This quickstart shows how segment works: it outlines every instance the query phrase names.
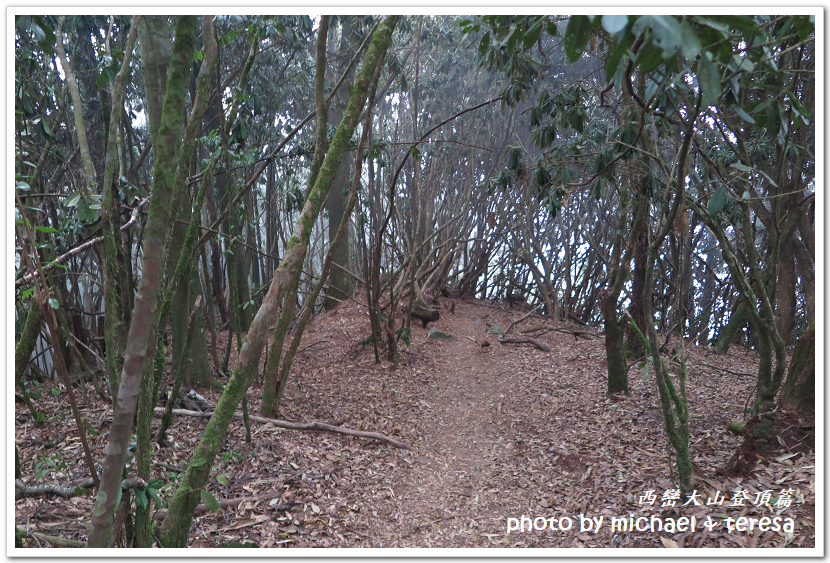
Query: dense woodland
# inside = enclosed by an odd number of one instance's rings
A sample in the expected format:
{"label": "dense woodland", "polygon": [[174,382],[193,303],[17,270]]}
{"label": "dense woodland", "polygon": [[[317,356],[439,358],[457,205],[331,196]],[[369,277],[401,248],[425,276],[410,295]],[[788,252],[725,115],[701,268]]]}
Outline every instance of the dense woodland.
{"label": "dense woodland", "polygon": [[[702,399],[689,368],[704,350],[713,363],[738,352],[752,366],[745,404],[733,414],[730,471],[748,475],[767,448],[783,446],[793,425],[809,430],[815,407],[815,106],[815,18],[810,14],[770,16],[290,16],[15,16],[14,59],[16,492],[18,499],[88,497],[87,532],[74,541],[17,522],[17,546],[184,547],[193,544],[193,516],[220,507],[211,488],[238,468],[217,476],[216,467],[229,461],[228,434],[241,412],[249,443],[252,424],[295,424],[313,439],[374,440],[403,455],[418,455],[414,435],[371,427],[343,439],[356,420],[299,427],[312,416],[284,402],[309,366],[301,356],[325,352],[303,337],[308,327],[337,318],[361,356],[379,366],[413,366],[426,329],[485,305],[509,312],[491,346],[537,353],[550,352],[551,342],[517,324],[532,321],[563,338],[589,340],[603,358],[601,396],[612,406],[650,390],[656,446],[671,451],[660,470],[683,495],[703,488],[694,449],[700,429],[689,421],[696,402],[717,403],[717,394]],[[172,477],[158,469],[171,454],[190,389],[214,396]],[[71,461],[26,445],[26,435],[57,424],[80,445]],[[358,382],[326,396],[334,402],[353,400]],[[485,352],[483,334],[466,337]]]}

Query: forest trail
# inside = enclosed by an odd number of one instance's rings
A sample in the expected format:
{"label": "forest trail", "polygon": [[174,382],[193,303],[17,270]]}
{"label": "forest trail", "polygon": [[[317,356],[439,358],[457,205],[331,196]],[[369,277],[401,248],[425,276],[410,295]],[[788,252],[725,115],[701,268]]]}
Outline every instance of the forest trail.
{"label": "forest trail", "polygon": [[[339,530],[349,546],[384,547],[649,547],[662,545],[654,534],[628,534],[561,532],[506,533],[507,517],[569,515],[578,521],[578,514],[621,516],[634,512],[661,514],[672,509],[637,505],[637,494],[647,489],[670,489],[667,441],[653,381],[644,381],[636,367],[630,371],[632,396],[618,403],[605,395],[605,352],[602,338],[586,340],[551,330],[538,337],[552,349],[544,353],[527,344],[501,344],[485,330],[497,323],[505,327],[527,311],[475,300],[455,301],[454,313],[448,312],[453,301],[445,298],[437,328],[454,336],[449,340],[431,341],[422,326],[413,324],[411,346],[401,354],[402,365],[375,364],[370,345],[363,348],[353,343],[368,334],[368,319],[359,305],[348,302],[310,327],[305,340],[327,339],[326,352],[304,355],[305,369],[297,367],[301,380],[317,387],[311,393],[299,391],[292,414],[308,419],[308,407],[319,412],[315,417],[344,419],[364,430],[375,429],[395,435],[419,449],[414,453],[377,449],[383,460],[364,458],[367,472],[349,471],[361,509],[344,515]],[[736,349],[725,358],[694,348],[689,377],[695,462],[706,476],[708,487],[726,491],[735,483],[717,474],[741,440],[722,431],[728,421],[738,417],[755,380],[721,371],[718,367],[753,374],[757,363],[753,353]],[[689,546],[725,540],[717,535],[698,533],[677,539]],[[517,331],[536,326],[568,327],[533,315],[512,330]]]}
{"label": "forest trail", "polygon": [[[314,319],[307,328],[285,394],[280,418],[305,422],[317,420],[390,435],[417,448],[413,451],[398,450],[385,444],[326,433],[296,432],[253,423],[253,441],[247,445],[242,421],[233,421],[208,490],[218,499],[245,498],[217,512],[201,513],[194,521],[191,547],[218,547],[235,541],[264,547],[663,547],[660,533],[642,532],[611,534],[607,525],[598,533],[579,533],[579,514],[608,518],[630,514],[668,516],[679,509],[637,503],[642,491],[671,489],[668,449],[654,382],[644,378],[635,365],[630,372],[631,396],[620,402],[606,396],[603,338],[585,340],[551,330],[537,337],[551,348],[545,353],[527,344],[500,344],[486,329],[497,323],[506,326],[527,312],[501,304],[469,300],[444,300],[439,321],[432,324],[454,338],[435,342],[419,324],[413,325],[410,346],[401,345],[401,362],[375,361],[372,346],[360,343],[370,334],[366,308],[352,301]],[[728,421],[739,418],[753,387],[758,358],[751,352],[737,348],[724,357],[696,347],[690,350],[688,386],[691,409],[692,454],[703,492],[729,494],[738,485],[753,493],[789,485],[805,499],[792,509],[800,524],[791,545],[813,545],[815,455],[786,434],[783,439],[794,455],[782,462],[770,460],[747,478],[718,475],[741,441],[723,430]],[[56,415],[44,426],[33,425],[24,407],[17,405],[17,434],[24,474],[33,475],[36,464],[61,456],[72,465],[43,478],[59,480],[84,476],[76,437],[45,447],[63,424]],[[17,500],[17,519],[29,519],[35,528],[73,519],[63,526],[67,538],[84,539],[91,498],[75,497],[67,510],[67,499],[30,498]],[[176,446],[157,453],[153,472],[175,486],[176,467],[186,462],[204,427],[204,419],[177,416],[170,433]],[[662,534],[684,547],[713,546],[782,545],[786,538],[774,533],[757,536],[704,531],[700,525],[695,533]],[[507,518],[571,516],[573,530],[506,533]],[[93,443],[97,460],[105,444],[109,406],[93,402],[81,404],[84,414],[101,433]],[[533,315],[515,327],[514,331],[540,325],[565,329],[568,325]],[[248,392],[250,411],[259,415],[259,381]],[[712,512],[704,506],[679,511],[703,519]],[[221,390],[206,390],[201,392],[214,404]],[[275,504],[295,503],[286,511]],[[56,413],[67,406],[55,403]]]}

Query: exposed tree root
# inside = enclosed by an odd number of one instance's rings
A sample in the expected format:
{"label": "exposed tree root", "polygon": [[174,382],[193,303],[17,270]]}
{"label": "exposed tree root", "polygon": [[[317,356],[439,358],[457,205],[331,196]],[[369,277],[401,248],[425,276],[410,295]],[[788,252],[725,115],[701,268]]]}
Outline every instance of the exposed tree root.
{"label": "exposed tree root", "polygon": [[[262,423],[270,423],[280,428],[303,431],[324,431],[356,437],[376,440],[393,446],[399,448],[412,451],[416,448],[380,433],[361,431],[353,429],[335,426],[322,422],[298,423],[256,416],[249,416],[250,420]],[[202,412],[179,409],[174,409],[173,414],[178,415],[205,418],[212,416],[213,412]],[[234,413],[234,418],[241,419],[242,415],[238,413]],[[163,412],[162,408],[156,408],[156,412]]]}
{"label": "exposed tree root", "polygon": [[525,319],[543,305],[540,304],[520,318],[510,324],[502,335],[497,337],[497,341],[501,343],[529,343],[534,345],[538,349],[547,352],[551,351],[547,345],[532,337],[507,338],[506,336],[512,328],[512,327]]}

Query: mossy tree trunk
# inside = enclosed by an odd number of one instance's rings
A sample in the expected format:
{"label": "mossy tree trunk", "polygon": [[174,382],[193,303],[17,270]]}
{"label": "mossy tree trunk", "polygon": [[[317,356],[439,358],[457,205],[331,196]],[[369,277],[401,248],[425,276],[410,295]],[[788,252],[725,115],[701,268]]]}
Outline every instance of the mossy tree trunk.
{"label": "mossy tree trunk", "polygon": [[[194,260],[192,256],[200,210],[204,194],[204,183],[195,201],[194,209],[185,215],[190,225],[178,241],[171,235],[168,247],[168,271],[166,287],[160,296],[158,313],[154,319],[152,335],[147,353],[154,356],[153,362],[145,362],[139,394],[136,430],[136,459],[138,476],[146,480],[151,477],[151,425],[155,406],[159,399],[159,392],[166,368],[166,340],[163,328],[169,316],[175,322],[175,316],[183,312],[174,306],[179,299],[190,300],[187,290],[193,271]],[[192,162],[195,151],[195,140],[201,126],[211,86],[210,81],[212,66],[215,61],[218,48],[214,36],[212,16],[204,16],[202,21],[203,27],[203,64],[198,75],[193,107],[189,117],[178,159],[180,164],[177,168],[176,185],[186,187],[187,167],[184,163]],[[135,517],[135,535],[137,547],[152,547],[150,529],[151,518],[149,506],[142,508],[137,505]],[[188,310],[184,309],[185,320],[180,323],[185,331],[184,342],[177,343],[182,349],[174,357],[173,364],[174,370],[184,362],[183,370],[188,370],[190,355],[184,350],[192,340],[192,333],[189,337]],[[185,208],[179,200],[186,200],[184,187],[171,204],[171,213]]]}
{"label": "mossy tree trunk", "polygon": [[15,345],[15,381],[22,396],[34,419],[38,423],[43,421],[44,415],[36,409],[24,380],[24,375],[43,325],[43,312],[37,299],[30,299],[25,323],[21,334]]}
{"label": "mossy tree trunk", "polygon": [[[666,363],[661,356],[651,296],[655,288],[655,265],[662,246],[670,231],[678,226],[676,220],[679,213],[686,213],[686,175],[688,158],[696,122],[701,108],[702,98],[698,97],[695,105],[687,105],[683,127],[683,139],[671,163],[651,156],[652,162],[668,180],[660,211],[655,214],[660,219],[650,240],[646,256],[644,312],[645,335],[652,361],[655,382],[658,390],[665,428],[669,442],[675,452],[675,460],[678,473],[679,487],[684,495],[692,492],[694,484],[693,468],[690,453],[689,405],[686,387],[686,361],[685,342],[682,331],[677,345],[675,357],[678,365],[677,386],[669,373]],[[660,154],[646,132],[642,137],[643,148],[651,155]],[[685,274],[682,260],[678,266],[677,279],[682,279]],[[675,307],[676,321],[682,325],[682,312],[680,307]],[[644,121],[648,116],[641,114],[639,118]],[[677,300],[683,298],[678,291]],[[680,230],[685,232],[685,225]]]}
{"label": "mossy tree trunk", "polygon": [[[145,230],[142,257],[143,269],[128,334],[121,379],[115,404],[115,412],[107,446],[101,483],[92,512],[92,525],[88,545],[92,547],[109,547],[113,537],[113,522],[136,409],[142,371],[153,326],[165,257],[165,243],[172,217],[170,205],[177,189],[182,190],[184,186],[176,185],[176,176],[183,124],[185,98],[198,28],[198,19],[194,16],[180,16],[177,21],[175,38],[165,90],[161,122],[154,146],[154,157],[153,191]],[[158,94],[154,89],[147,92],[148,98]]]}
{"label": "mossy tree trunk", "polygon": [[372,130],[372,115],[376,90],[382,67],[378,65],[372,84],[368,99],[369,100],[363,127],[363,131],[356,158],[357,165],[354,171],[354,177],[345,209],[344,215],[325,258],[320,277],[315,286],[304,307],[288,350],[281,359],[275,405],[278,410],[288,380],[292,363],[302,338],[303,332],[314,310],[314,305],[330,273],[337,245],[346,234],[348,230],[349,217],[355,205],[357,198],[357,189],[366,146]]}
{"label": "mossy tree trunk", "polygon": [[[354,154],[346,152],[338,168],[337,173],[329,191],[327,203],[329,241],[334,241],[341,221],[345,214],[347,196],[344,192],[349,181],[354,164]],[[336,266],[329,276],[329,293],[324,307],[329,311],[345,299],[351,296],[354,290],[352,278],[348,272]],[[339,48],[339,57],[346,65],[360,46],[361,41],[356,28],[357,22],[354,16],[341,17],[342,30]],[[347,231],[340,243],[334,246],[334,263],[348,268],[350,261],[350,240]],[[348,90],[342,87],[336,94],[332,112],[332,122],[338,123],[341,119],[348,102]],[[354,67],[350,67],[347,81],[351,80],[354,74]]]}
{"label": "mossy tree trunk", "polygon": [[256,313],[227,385],[210,419],[182,480],[169,504],[168,513],[161,527],[161,541],[165,547],[185,547],[187,541],[195,507],[199,503],[200,492],[205,486],[214,460],[220,449],[235,410],[256,375],[268,329],[274,321],[280,306],[288,299],[295,299],[297,295],[288,295],[288,289],[301,274],[312,229],[358,121],[365,103],[371,79],[378,65],[382,65],[398,16],[389,16],[381,22],[371,42],[351,91],[349,103],[321,167],[317,180],[309,193],[286,249],[283,259],[273,278],[262,305]]}
{"label": "mossy tree trunk", "polygon": [[726,325],[722,326],[719,332],[715,345],[715,351],[719,354],[726,354],[729,348],[736,338],[741,329],[746,325],[748,316],[747,304],[743,298],[739,298],[739,301],[735,309],[732,313]]}
{"label": "mossy tree trunk", "polygon": [[[629,311],[633,325],[629,322],[626,334],[626,352],[629,358],[635,359],[645,355],[647,351],[643,343],[633,327],[635,324],[641,331],[645,328],[644,309],[646,264],[648,245],[648,235],[647,224],[644,223],[642,229],[638,232],[632,231],[631,236],[636,238],[634,250],[634,266],[632,274],[631,304]],[[647,206],[651,203],[644,197],[638,202],[638,206]]]}
{"label": "mossy tree trunk", "polygon": [[[628,271],[637,237],[624,237],[628,231],[630,201],[629,197],[635,179],[639,174],[634,165],[630,164],[626,174],[625,185],[621,187],[621,196],[623,209],[620,216],[612,254],[609,263],[609,286],[603,290],[600,300],[601,311],[605,322],[605,345],[608,375],[607,390],[608,394],[629,393],[629,385],[626,367],[625,324],[619,317],[618,302],[628,276]],[[630,232],[639,232],[645,227],[649,206],[637,204]]]}
{"label": "mossy tree trunk", "polygon": [[793,352],[786,379],[781,392],[781,404],[786,408],[804,414],[811,414],[815,412],[815,327],[812,323],[807,331],[797,343]]}
{"label": "mossy tree trunk", "polygon": [[[326,46],[330,17],[323,16],[319,29],[316,56],[315,91],[315,105],[317,124],[315,143],[315,152],[309,174],[309,194],[316,181],[328,147],[327,133],[328,121],[328,104],[325,92],[325,75],[323,71],[326,67]],[[285,303],[269,343],[269,357],[264,369],[261,408],[261,415],[267,417],[274,417],[279,405],[278,390],[280,386],[280,361],[284,339],[293,316],[296,299],[291,299]],[[288,289],[288,295],[297,291],[299,277]],[[342,166],[342,161],[334,180],[336,182]]]}

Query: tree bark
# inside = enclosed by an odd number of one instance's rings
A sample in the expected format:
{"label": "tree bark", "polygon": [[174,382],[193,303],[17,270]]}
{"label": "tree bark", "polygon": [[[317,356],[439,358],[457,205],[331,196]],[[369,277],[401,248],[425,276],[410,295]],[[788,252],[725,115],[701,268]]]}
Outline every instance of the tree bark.
{"label": "tree bark", "polygon": [[795,237],[790,237],[785,251],[781,253],[778,270],[778,281],[775,294],[777,303],[775,312],[776,316],[775,322],[779,333],[785,343],[789,343],[796,323],[796,273],[795,254],[792,250],[795,242]]}
{"label": "tree bark", "polygon": [[295,299],[296,295],[286,295],[288,288],[301,273],[313,226],[364,106],[370,81],[377,65],[382,64],[398,16],[389,16],[380,25],[371,43],[357,76],[343,120],[339,125],[313,188],[309,193],[280,266],[274,276],[262,305],[257,312],[236,362],[233,372],[211,418],[182,480],[169,504],[168,514],[161,526],[162,543],[167,547],[185,547],[194,511],[200,497],[200,492],[206,484],[213,461],[219,450],[236,407],[250,385],[256,373],[268,330],[275,319],[277,311],[287,298]]}
{"label": "tree bark", "polygon": [[[178,18],[170,68],[165,90],[162,117],[155,146],[154,183],[147,222],[144,233],[144,246],[142,256],[143,272],[128,334],[125,357],[106,454],[102,479],[92,512],[92,528],[89,538],[89,547],[109,547],[113,536],[113,523],[121,477],[127,453],[137,401],[142,370],[152,329],[165,255],[165,242],[171,219],[170,200],[175,196],[175,190],[184,188],[175,184],[178,151],[182,132],[185,96],[199,20],[194,16],[182,16]],[[148,99],[159,94],[156,89],[148,91]]]}
{"label": "tree bark", "polygon": [[786,408],[804,414],[811,414],[815,412],[815,328],[812,324],[804,335],[795,346],[788,370],[787,376],[781,392],[781,404]]}
{"label": "tree bark", "polygon": [[[347,151],[341,162],[334,180],[329,191],[327,203],[328,213],[328,233],[330,242],[335,240],[339,226],[345,214],[348,196],[346,190],[354,164],[354,155]],[[325,304],[326,310],[331,310],[353,294],[354,287],[351,275],[343,269],[335,268],[329,275],[329,297]],[[339,49],[339,56],[344,61],[344,67],[360,47],[360,43],[353,15],[342,19],[342,31]],[[348,228],[338,244],[334,247],[333,262],[348,269],[350,262],[351,246]],[[331,121],[339,124],[348,101],[348,91],[341,88],[336,95]],[[354,76],[354,65],[347,69],[347,82]]]}

